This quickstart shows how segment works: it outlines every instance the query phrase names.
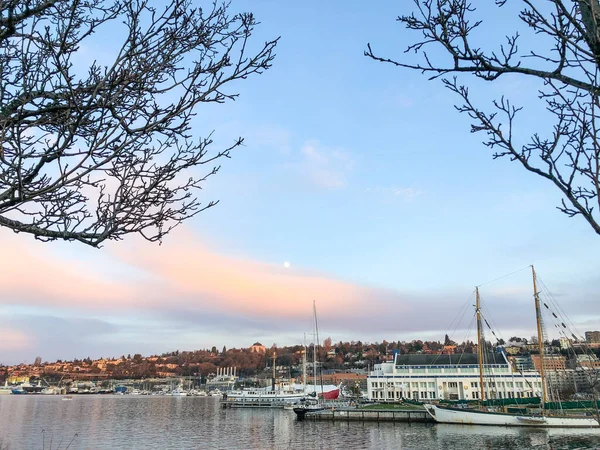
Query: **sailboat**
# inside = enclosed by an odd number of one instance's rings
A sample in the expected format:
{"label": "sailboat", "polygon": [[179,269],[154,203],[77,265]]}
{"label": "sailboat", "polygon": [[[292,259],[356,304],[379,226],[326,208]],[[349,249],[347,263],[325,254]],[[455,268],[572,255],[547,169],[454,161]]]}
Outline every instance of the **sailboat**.
{"label": "sailboat", "polygon": [[324,409],[323,401],[325,396],[323,390],[323,384],[321,381],[321,396],[318,395],[317,386],[317,356],[319,340],[318,333],[318,325],[316,309],[316,305],[314,301],[313,302],[314,331],[315,341],[313,348],[313,391],[314,397],[304,397],[293,409],[299,420],[303,420],[305,416],[308,412],[316,412]]}
{"label": "sailboat", "polygon": [[[596,428],[600,426],[598,415],[561,415],[551,414],[544,407],[547,402],[547,389],[544,365],[544,344],[539,294],[537,287],[537,280],[535,270],[531,265],[533,279],[533,283],[540,362],[540,369],[542,392],[541,412],[537,414],[518,414],[478,409],[467,409],[436,405],[426,403],[424,406],[428,414],[438,423],[470,425],[484,425],[507,426],[573,428]],[[483,343],[479,291],[476,287],[476,313],[478,337],[478,349],[480,388],[480,399],[485,400],[483,365]]]}

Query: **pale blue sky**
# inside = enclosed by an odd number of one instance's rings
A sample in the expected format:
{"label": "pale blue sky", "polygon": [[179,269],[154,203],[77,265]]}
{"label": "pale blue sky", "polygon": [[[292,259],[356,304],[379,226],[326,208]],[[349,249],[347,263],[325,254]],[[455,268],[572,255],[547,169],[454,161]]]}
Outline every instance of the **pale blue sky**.
{"label": "pale blue sky", "polygon": [[[193,305],[167,290],[162,295],[162,307],[131,304],[125,292],[122,307],[102,307],[103,297],[70,291],[82,300],[63,303],[52,285],[9,291],[2,301],[3,322],[26,342],[0,352],[0,361],[32,360],[38,354],[47,359],[189,350],[214,346],[245,347],[258,340],[267,345],[301,343],[303,333],[309,331],[312,299],[322,312],[322,335],[344,340],[442,339],[454,314],[469,297],[474,286],[534,263],[548,288],[555,289],[565,310],[572,310],[583,331],[600,328],[598,298],[600,239],[581,218],[569,219],[555,209],[561,198],[553,187],[506,159],[493,161],[489,150],[480,143],[484,136],[469,134],[469,119],[454,112],[454,96],[438,82],[430,82],[421,74],[374,62],[362,55],[368,41],[383,56],[402,57],[408,35],[394,17],[409,11],[413,2],[295,2],[232,0],[233,10],[252,10],[261,24],[255,32],[255,44],[281,36],[272,70],[237,84],[239,100],[225,105],[200,106],[193,131],[202,136],[215,129],[215,147],[228,145],[236,136],[245,136],[245,145],[224,162],[221,172],[207,183],[201,198],[222,200],[218,206],[193,219],[164,240],[163,246],[135,241],[136,249],[161,254],[193,236],[209,250],[199,266],[188,264],[200,273],[214,254],[240,264],[266,265],[266,271],[282,277],[311,276],[363,289],[369,294],[344,306],[344,297],[306,298],[292,306],[295,316],[268,315],[268,300],[257,316],[235,308],[215,311],[221,298],[217,282],[210,295],[193,297]],[[133,292],[144,289],[158,273],[117,254],[120,245],[130,245],[132,239],[97,250],[66,243],[38,244],[26,235],[0,234],[16,246],[27,245],[50,261],[73,263],[85,277],[86,270],[94,271],[100,286],[121,283]],[[477,83],[474,95],[483,102],[504,94],[524,103],[522,136],[543,121],[544,112],[535,101],[537,85],[534,79],[507,77],[494,84]],[[514,282],[512,297],[494,293],[505,337],[511,332],[531,336],[534,326],[522,318],[530,312],[529,275],[521,274]],[[111,43],[99,39],[90,44],[91,54],[110,54]],[[493,24],[486,28],[486,42],[503,30]],[[32,277],[46,269],[32,261]],[[260,303],[262,299],[249,295],[248,302]]]}

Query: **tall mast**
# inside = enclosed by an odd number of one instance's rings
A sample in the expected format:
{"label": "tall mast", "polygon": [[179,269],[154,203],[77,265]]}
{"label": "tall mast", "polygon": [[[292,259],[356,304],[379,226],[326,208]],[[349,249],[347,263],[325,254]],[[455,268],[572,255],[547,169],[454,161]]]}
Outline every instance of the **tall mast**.
{"label": "tall mast", "polygon": [[478,287],[476,287],[476,314],[477,328],[478,350],[479,378],[480,378],[480,396],[482,401],[485,400],[484,392],[483,373],[483,342],[481,317],[480,308],[480,298],[479,294]]}
{"label": "tall mast", "polygon": [[303,388],[306,393],[306,387],[307,377],[306,373],[307,365],[306,356],[307,358],[306,351],[306,336],[304,333],[304,340],[303,359]]}
{"label": "tall mast", "polygon": [[[319,343],[318,326],[317,314],[316,309],[316,303],[313,299],[314,324],[315,330],[315,336],[316,340],[314,350],[314,367],[315,391],[316,393],[316,381],[317,359],[317,351]],[[320,371],[321,394],[323,395],[323,388],[322,371]]]}
{"label": "tall mast", "polygon": [[539,297],[537,289],[536,273],[532,264],[531,269],[532,267],[533,284],[535,304],[537,329],[540,367],[540,371],[542,388],[542,406],[543,408],[547,400],[547,396],[545,376],[544,358],[543,351],[543,342],[542,321]]}
{"label": "tall mast", "polygon": [[273,362],[272,363],[272,374],[273,380],[272,387],[273,391],[275,391],[276,383],[276,351],[274,351],[272,357]]}

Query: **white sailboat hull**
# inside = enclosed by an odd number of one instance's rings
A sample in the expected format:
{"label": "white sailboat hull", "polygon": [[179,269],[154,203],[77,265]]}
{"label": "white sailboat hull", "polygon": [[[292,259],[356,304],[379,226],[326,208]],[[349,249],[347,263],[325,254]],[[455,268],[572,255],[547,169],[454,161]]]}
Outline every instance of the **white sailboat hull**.
{"label": "white sailboat hull", "polygon": [[425,409],[434,420],[439,423],[453,424],[472,425],[513,426],[552,428],[550,427],[565,428],[599,428],[599,423],[594,417],[574,416],[532,416],[513,414],[494,412],[488,412],[472,410],[463,410],[452,408],[440,407],[436,405],[426,404]]}

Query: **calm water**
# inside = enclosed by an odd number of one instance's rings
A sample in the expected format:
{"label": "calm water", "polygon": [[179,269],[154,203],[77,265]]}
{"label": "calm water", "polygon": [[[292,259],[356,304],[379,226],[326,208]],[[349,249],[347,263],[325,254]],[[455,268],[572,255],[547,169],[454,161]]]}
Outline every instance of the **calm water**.
{"label": "calm water", "polygon": [[118,396],[74,396],[72,401],[62,401],[61,396],[20,396],[0,395],[0,450],[8,450],[151,449],[383,449],[581,449],[600,448],[600,432],[522,429],[421,424],[382,424],[363,423],[297,422],[293,411],[241,409],[221,409],[217,398],[197,398]]}

